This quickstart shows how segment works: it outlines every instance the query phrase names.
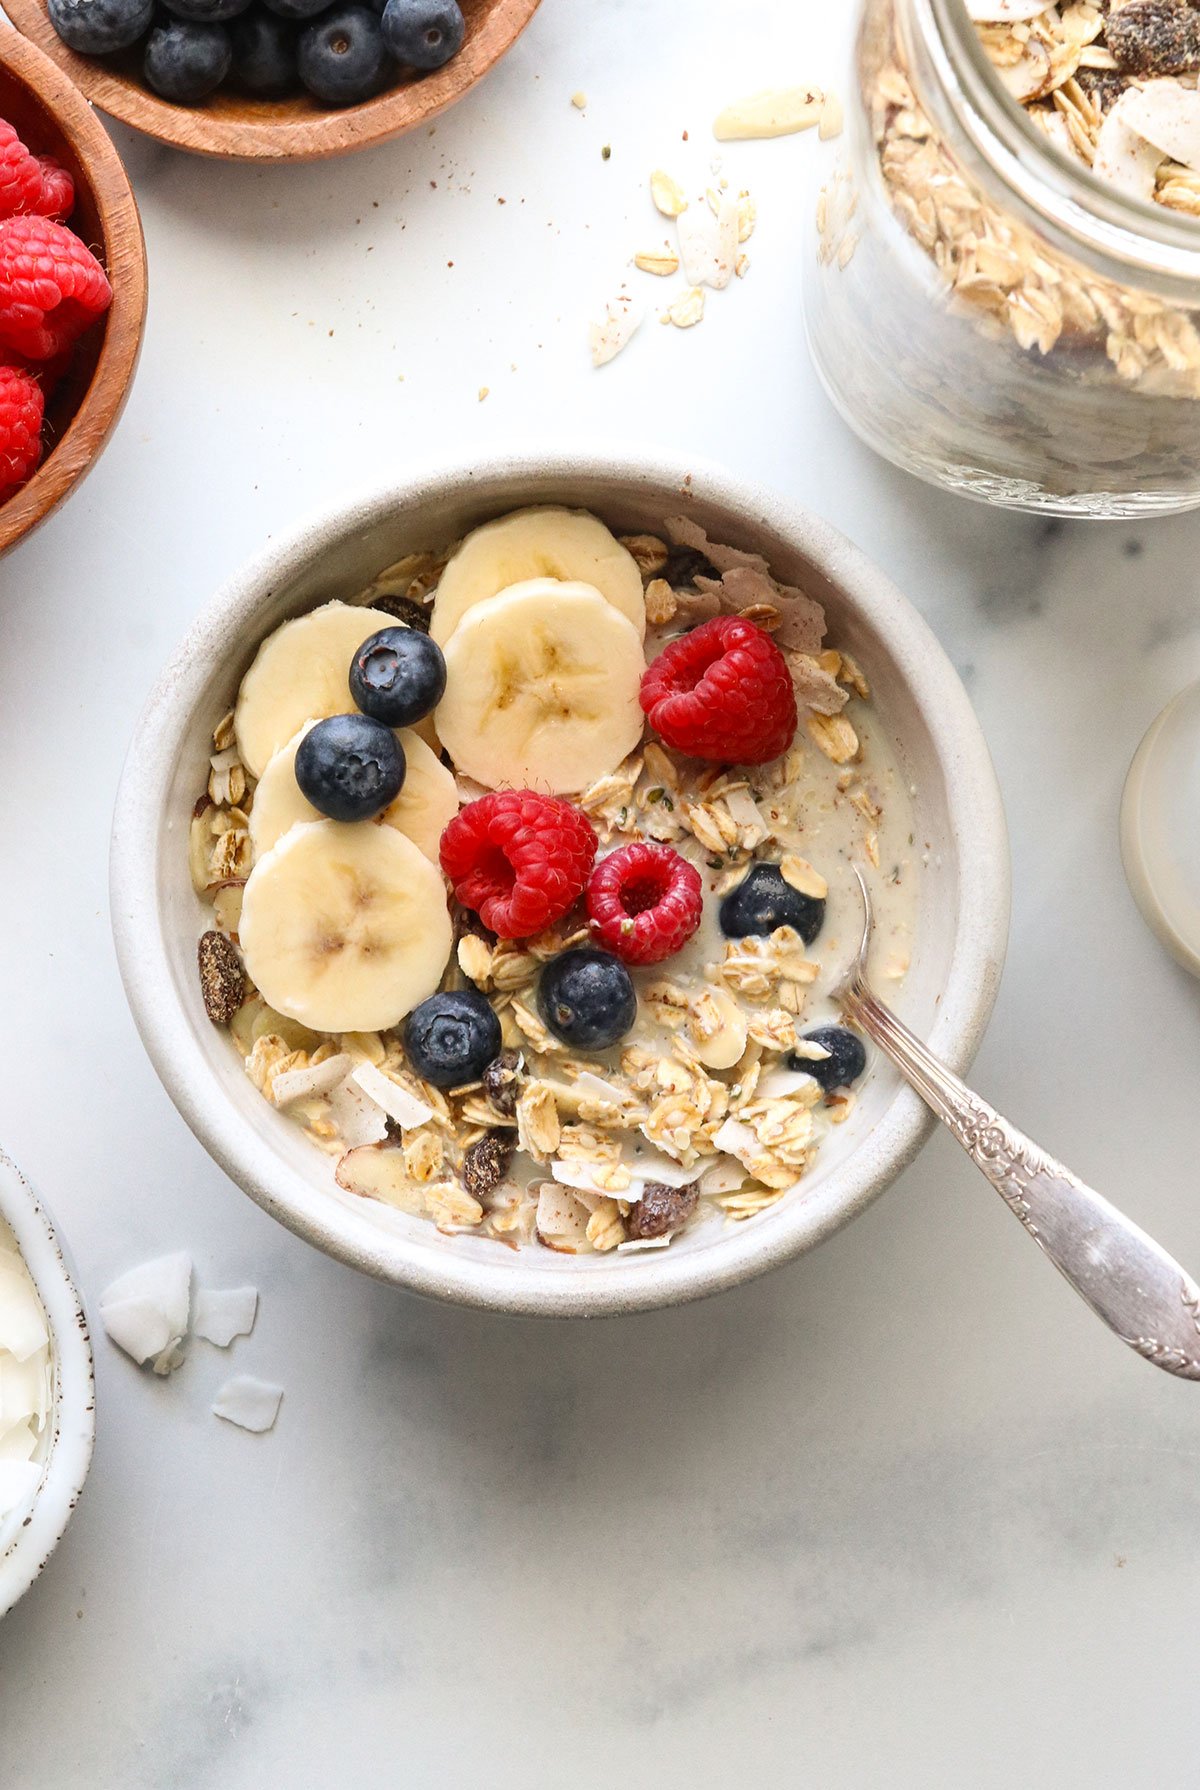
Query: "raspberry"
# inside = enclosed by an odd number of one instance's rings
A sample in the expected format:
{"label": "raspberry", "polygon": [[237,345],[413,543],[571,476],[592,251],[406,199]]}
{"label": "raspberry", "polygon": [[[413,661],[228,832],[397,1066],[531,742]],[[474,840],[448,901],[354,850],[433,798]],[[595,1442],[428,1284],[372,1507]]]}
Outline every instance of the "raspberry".
{"label": "raspberry", "polygon": [[0,219],[34,209],[43,185],[42,170],[37,160],[24,145],[13,126],[0,118]]}
{"label": "raspberry", "polygon": [[43,394],[37,380],[21,369],[0,364],[0,496],[28,478],[41,458],[41,430],[43,418]]}
{"label": "raspberry", "polygon": [[790,745],[798,723],[793,681],[784,656],[765,632],[740,616],[717,616],[672,643],[650,664],[642,680],[639,700],[652,725],[666,743],[694,757],[723,763],[760,764],[780,756]]}
{"label": "raspberry", "polygon": [[111,289],[102,267],[80,239],[58,222],[38,215],[0,219],[0,346],[10,347],[35,362],[49,359],[71,344],[111,303]]}
{"label": "raspberry", "polygon": [[586,816],[567,802],[528,791],[494,792],[464,807],[442,832],[440,851],[441,867],[453,885],[456,899],[479,914],[486,925],[504,940],[533,936],[568,912],[584,889],[596,851],[596,836]]}
{"label": "raspberry", "polygon": [[702,884],[698,871],[669,846],[636,843],[612,852],[595,867],[587,888],[587,907],[593,933],[598,943],[630,964],[657,963],[681,949],[698,927],[702,912]]}
{"label": "raspberry", "polygon": [[73,211],[75,200],[75,190],[73,178],[69,171],[53,158],[40,155],[37,159],[42,175],[41,188],[36,201],[28,208],[35,214],[63,222]]}

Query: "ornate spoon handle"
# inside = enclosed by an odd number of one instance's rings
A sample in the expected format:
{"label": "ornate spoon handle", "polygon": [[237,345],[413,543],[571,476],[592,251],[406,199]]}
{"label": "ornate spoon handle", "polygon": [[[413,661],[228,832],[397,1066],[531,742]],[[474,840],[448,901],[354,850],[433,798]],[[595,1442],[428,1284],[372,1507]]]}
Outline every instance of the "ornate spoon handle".
{"label": "ornate spoon handle", "polygon": [[846,1011],[878,1045],[943,1122],[1072,1287],[1130,1348],[1162,1369],[1185,1379],[1200,1380],[1200,1288],[1164,1249],[1099,1194],[1089,1188],[964,1085],[856,976],[842,993]]}

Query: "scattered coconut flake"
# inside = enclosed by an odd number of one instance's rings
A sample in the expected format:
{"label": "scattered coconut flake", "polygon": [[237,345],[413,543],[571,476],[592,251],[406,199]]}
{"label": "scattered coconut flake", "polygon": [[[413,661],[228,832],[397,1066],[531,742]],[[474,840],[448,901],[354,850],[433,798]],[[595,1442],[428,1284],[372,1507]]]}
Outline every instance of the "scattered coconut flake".
{"label": "scattered coconut flake", "polygon": [[785,1099],[793,1094],[809,1090],[814,1078],[803,1071],[793,1070],[781,1063],[764,1072],[760,1077],[755,1089],[755,1098],[760,1100],[769,1099]]}
{"label": "scattered coconut flake", "polygon": [[624,1106],[630,1099],[629,1092],[605,1080],[589,1071],[584,1071],[576,1076],[571,1086],[578,1095],[616,1106]]}
{"label": "scattered coconut flake", "polygon": [[1141,88],[1131,88],[1122,97],[1122,118],[1127,126],[1166,155],[1190,168],[1200,167],[1200,92],[1186,88],[1172,80],[1152,80]]}
{"label": "scattered coconut flake", "polygon": [[812,86],[768,90],[749,96],[724,109],[715,120],[713,128],[716,139],[723,141],[773,138],[806,130],[819,123],[824,102],[823,91]]}
{"label": "scattered coconut flake", "polygon": [[194,1335],[221,1348],[227,1348],[236,1337],[249,1335],[253,1329],[257,1313],[258,1291],[253,1285],[230,1289],[197,1289],[193,1326]]}
{"label": "scattered coconut flake", "polygon": [[639,328],[643,318],[643,311],[625,298],[607,301],[603,321],[590,323],[588,329],[588,342],[593,366],[599,368],[614,359],[625,347]]}
{"label": "scattered coconut flake", "polygon": [[552,1183],[542,1185],[539,1195],[536,1219],[537,1234],[546,1246],[564,1253],[577,1253],[585,1247],[589,1214],[586,1206],[563,1187]]}
{"label": "scattered coconut flake", "polygon": [[283,1387],[246,1375],[238,1375],[227,1381],[219,1390],[211,1408],[214,1415],[251,1433],[265,1433],[274,1427],[283,1394]]}
{"label": "scattered coconut flake", "polygon": [[[696,1166],[684,1167],[673,1159],[657,1151],[635,1149],[627,1155],[623,1150],[622,1159],[631,1169],[637,1180],[644,1182],[654,1182],[673,1188],[689,1186],[698,1178],[699,1170]],[[633,1194],[622,1194],[622,1198],[628,1198],[632,1201],[641,1196]]]}
{"label": "scattered coconut flake", "polygon": [[[595,1167],[576,1160],[564,1161],[555,1160],[549,1165],[553,1180],[560,1186],[571,1190],[592,1211],[591,1202],[603,1198],[612,1198],[614,1193],[596,1180]],[[619,1198],[634,1203],[640,1198],[644,1183],[632,1180],[629,1186],[620,1190]]]}
{"label": "scattered coconut flake", "polygon": [[367,1096],[404,1130],[413,1129],[427,1123],[433,1116],[433,1109],[371,1064],[363,1063],[354,1070],[352,1078]]}
{"label": "scattered coconut flake", "polygon": [[383,1141],[387,1134],[387,1117],[382,1107],[367,1095],[352,1074],[341,1081],[328,1095],[331,1120],[349,1148]]}
{"label": "scattered coconut flake", "polygon": [[746,1171],[743,1165],[739,1162],[726,1158],[709,1167],[700,1179],[700,1193],[709,1196],[738,1191],[746,1180]]}
{"label": "scattered coconut flake", "polygon": [[1157,168],[1162,158],[1161,152],[1133,130],[1126,121],[1126,108],[1134,90],[1125,91],[1105,117],[1098,134],[1092,168],[1096,176],[1127,195],[1150,202],[1153,198]]}
{"label": "scattered coconut flake", "polygon": [[110,1339],[139,1365],[163,1357],[175,1341],[180,1340],[160,1306],[149,1298],[136,1298],[109,1303],[102,1303],[100,1309],[102,1324]]}
{"label": "scattered coconut flake", "polygon": [[716,1150],[736,1157],[743,1163],[753,1156],[761,1154],[761,1147],[754,1131],[750,1126],[734,1118],[727,1118],[712,1138]]}
{"label": "scattered coconut flake", "polygon": [[110,1339],[140,1365],[152,1359],[156,1373],[169,1373],[183,1359],[178,1347],[187,1333],[190,1301],[191,1257],[185,1252],[176,1252],[139,1265],[119,1276],[100,1294],[100,1318]]}
{"label": "scattered coconut flake", "polygon": [[676,221],[684,273],[694,289],[706,285],[719,290],[724,289],[733,277],[738,248],[738,203],[736,197],[726,192],[718,201],[715,217],[709,210],[690,210]]}
{"label": "scattered coconut flake", "polygon": [[300,1100],[322,1096],[332,1090],[352,1069],[352,1060],[347,1053],[339,1053],[318,1064],[307,1065],[303,1068],[285,1071],[275,1076],[270,1085],[270,1097],[275,1107],[283,1107]]}

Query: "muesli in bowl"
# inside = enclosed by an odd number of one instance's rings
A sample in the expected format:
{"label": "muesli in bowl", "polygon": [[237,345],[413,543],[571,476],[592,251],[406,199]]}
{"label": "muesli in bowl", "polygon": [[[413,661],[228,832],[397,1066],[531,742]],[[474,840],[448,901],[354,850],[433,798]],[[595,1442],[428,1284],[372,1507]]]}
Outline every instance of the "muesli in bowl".
{"label": "muesli in bowl", "polygon": [[855,942],[851,861],[870,867],[879,908],[877,973],[898,983],[911,962],[921,858],[910,789],[872,715],[868,668],[828,639],[822,605],[775,577],[763,555],[723,545],[684,515],[620,539],[593,513],[551,505],[511,510],[450,543],[406,555],[350,599],[325,602],[285,621],[263,640],[228,712],[215,719],[209,775],[189,822],[191,880],[211,910],[197,948],[202,995],[260,1093],[330,1159],[338,1197],[383,1203],[449,1232],[574,1255],[659,1249],[700,1224],[735,1224],[795,1196],[831,1128],[848,1118],[869,1060],[859,1038],[841,1024],[833,997]]}

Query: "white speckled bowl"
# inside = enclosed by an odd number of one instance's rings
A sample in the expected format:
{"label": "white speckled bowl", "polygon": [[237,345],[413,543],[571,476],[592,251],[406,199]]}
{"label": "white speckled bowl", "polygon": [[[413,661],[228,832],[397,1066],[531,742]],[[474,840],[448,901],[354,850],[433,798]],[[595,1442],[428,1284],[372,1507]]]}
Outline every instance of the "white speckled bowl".
{"label": "white speckled bowl", "polygon": [[583,452],[523,458],[508,456],[431,472],[349,503],[272,548],[224,588],[192,627],[155,688],[134,735],[117,803],[111,866],[113,925],[122,975],[136,1022],[159,1075],[187,1123],[226,1172],[265,1209],[316,1246],[359,1269],[424,1294],[497,1311],[554,1316],[605,1315],[678,1303],[731,1286],[813,1247],[862,1210],[914,1156],[933,1124],[919,1100],[878,1062],[848,1123],[831,1133],[803,1187],[740,1226],[701,1225],[660,1253],[570,1257],[535,1247],[516,1252],[479,1238],[441,1236],[432,1225],[337,1190],[330,1162],[251,1085],[228,1038],[205,1017],[194,964],[206,911],[192,890],[187,863],[187,825],[196,792],[204,786],[211,737],[261,639],[284,619],[335,596],[350,597],[407,550],[447,543],[484,519],[533,502],[589,506],[621,532],[660,528],[664,516],[686,510],[718,540],[763,550],[780,576],[804,586],[829,608],[831,638],[856,655],[872,682],[875,704],[914,783],[918,829],[931,846],[914,964],[898,1006],[938,1053],[960,1072],[970,1064],[994,1004],[1008,934],[1009,870],[1005,821],[990,757],[963,687],[933,635],[906,599],[842,537],[795,505],[697,463]]}
{"label": "white speckled bowl", "polygon": [[0,1525],[0,1619],[6,1614],[38,1577],[65,1530],[87,1477],[93,1452],[95,1399],[92,1352],[84,1309],[51,1219],[13,1162],[0,1151],[0,1214],[11,1228],[39,1294],[49,1322],[54,1370],[53,1417],[42,1438],[42,1477],[29,1513],[23,1521],[12,1516]]}

